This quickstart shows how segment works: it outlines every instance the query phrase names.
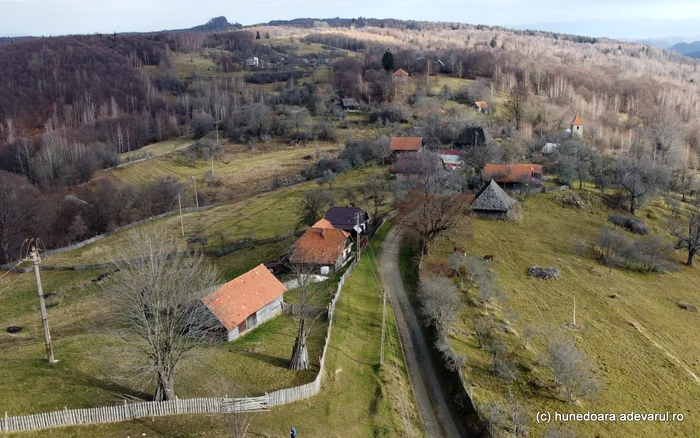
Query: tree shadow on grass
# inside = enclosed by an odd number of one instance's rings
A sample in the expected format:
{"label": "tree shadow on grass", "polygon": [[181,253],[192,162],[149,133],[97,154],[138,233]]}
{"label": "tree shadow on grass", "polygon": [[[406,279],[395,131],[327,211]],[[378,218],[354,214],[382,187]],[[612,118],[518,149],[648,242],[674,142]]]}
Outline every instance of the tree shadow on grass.
{"label": "tree shadow on grass", "polygon": [[118,400],[117,396],[122,395],[126,395],[146,401],[152,401],[152,394],[148,393],[128,387],[106,378],[98,378],[79,371],[70,371],[65,374],[65,379],[78,386],[91,387],[98,388],[113,393],[115,396],[115,400]]}

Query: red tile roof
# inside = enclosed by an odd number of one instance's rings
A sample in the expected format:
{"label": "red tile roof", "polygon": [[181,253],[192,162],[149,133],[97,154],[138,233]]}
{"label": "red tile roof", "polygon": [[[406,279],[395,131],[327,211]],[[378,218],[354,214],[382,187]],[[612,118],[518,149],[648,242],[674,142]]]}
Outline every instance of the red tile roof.
{"label": "red tile roof", "polygon": [[[537,164],[515,164],[503,165],[489,164],[484,167],[482,175],[485,180],[493,179],[499,183],[521,183],[524,181],[531,181],[533,178],[533,174],[542,174],[542,166]],[[535,182],[539,183],[539,179]]]}
{"label": "red tile roof", "polygon": [[422,146],[423,139],[420,137],[392,137],[390,141],[390,149],[393,151],[418,151]]}
{"label": "red tile roof", "polygon": [[409,75],[407,72],[400,68],[395,72],[394,71],[393,76],[396,77],[408,77]]}
{"label": "red tile roof", "polygon": [[461,151],[457,150],[439,150],[438,153],[440,155],[448,155],[461,156]]}
{"label": "red tile roof", "polygon": [[281,282],[274,277],[264,265],[261,264],[255,268],[223,285],[201,300],[212,313],[229,331],[244,321],[250,316],[283,294],[287,289]]}
{"label": "red tile roof", "polygon": [[572,122],[573,125],[582,125],[582,122],[579,114],[577,113],[575,116],[575,117]]}
{"label": "red tile roof", "polygon": [[295,242],[292,257],[292,261],[320,265],[335,265],[346,246],[347,238],[347,233],[341,230],[320,228],[311,228]]}

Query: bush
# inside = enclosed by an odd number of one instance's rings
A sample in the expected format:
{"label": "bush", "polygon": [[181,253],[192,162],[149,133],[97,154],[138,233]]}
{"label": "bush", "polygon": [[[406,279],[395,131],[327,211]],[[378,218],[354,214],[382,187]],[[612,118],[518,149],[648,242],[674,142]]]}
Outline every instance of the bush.
{"label": "bush", "polygon": [[583,208],[583,202],[581,198],[577,193],[573,192],[568,192],[562,196],[561,200],[561,204],[566,207]]}
{"label": "bush", "polygon": [[651,231],[647,224],[640,219],[635,217],[617,214],[612,214],[608,216],[608,221],[632,233],[642,235],[648,235]]}
{"label": "bush", "polygon": [[696,312],[697,310],[696,306],[692,304],[685,302],[681,301],[676,304],[682,309],[687,310],[692,312]]}
{"label": "bush", "polygon": [[212,116],[204,112],[200,112],[193,116],[191,123],[191,128],[195,138],[201,138],[210,132],[214,130],[214,120]]}
{"label": "bush", "polygon": [[543,268],[536,266],[534,266],[528,269],[528,275],[535,278],[550,280],[559,280],[561,277],[560,271],[556,268],[552,267],[548,268]]}

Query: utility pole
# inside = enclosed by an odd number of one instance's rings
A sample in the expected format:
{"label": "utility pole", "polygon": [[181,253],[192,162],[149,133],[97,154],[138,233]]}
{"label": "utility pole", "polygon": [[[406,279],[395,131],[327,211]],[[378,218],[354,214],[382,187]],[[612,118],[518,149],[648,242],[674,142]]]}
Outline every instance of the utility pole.
{"label": "utility pole", "polygon": [[183,238],[184,236],[184,224],[182,212],[181,201],[181,196],[182,195],[178,194],[178,199],[179,211],[181,226],[181,232]]}
{"label": "utility pole", "polygon": [[41,260],[36,246],[32,245],[31,250],[31,255],[34,266],[35,277],[37,285],[41,314],[43,330],[45,341],[47,356],[49,364],[53,365],[55,363],[52,346],[45,303],[39,270],[39,264]]}
{"label": "utility pole", "polygon": [[576,299],[574,295],[573,300],[574,305],[573,308],[573,325],[575,328],[576,324]]}
{"label": "utility pole", "polygon": [[194,188],[196,203],[196,207],[199,208],[198,196],[197,192],[196,183],[196,179],[193,175],[192,177],[193,183],[194,184]]}
{"label": "utility pole", "polygon": [[361,260],[360,259],[361,253],[361,235],[360,237],[361,232],[360,221],[359,216],[360,218],[360,214],[359,212],[355,214],[356,224],[356,232],[357,240],[356,238],[357,244],[356,250],[357,254],[357,261]]}

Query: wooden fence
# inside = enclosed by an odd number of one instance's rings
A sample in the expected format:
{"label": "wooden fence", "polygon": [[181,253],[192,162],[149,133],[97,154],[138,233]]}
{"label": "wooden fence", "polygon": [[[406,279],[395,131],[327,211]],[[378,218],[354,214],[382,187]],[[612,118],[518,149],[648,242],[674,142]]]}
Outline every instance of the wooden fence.
{"label": "wooden fence", "polygon": [[274,406],[304,399],[308,398],[317,394],[321,388],[321,382],[324,372],[325,359],[330,339],[333,320],[333,314],[343,286],[348,277],[349,277],[357,264],[357,260],[354,260],[343,275],[342,275],[331,303],[329,303],[327,312],[328,316],[328,324],[322,353],[320,359],[320,364],[319,371],[314,381],[306,384],[291,388],[282,389],[268,394],[270,406]]}
{"label": "wooden fence", "polygon": [[0,418],[0,432],[8,432],[25,431],[65,426],[127,421],[139,418],[183,414],[210,414],[266,410],[270,406],[275,406],[312,397],[320,391],[326,355],[330,339],[334,311],[343,286],[357,264],[355,259],[339,281],[336,292],[327,309],[328,315],[328,325],[318,373],[314,381],[300,386],[278,390],[260,397],[244,398],[204,398],[182,399],[160,402],[145,402],[93,408],[83,409],[67,409],[52,412],[10,417],[6,412],[4,418]]}
{"label": "wooden fence", "polygon": [[126,403],[120,405],[83,409],[66,409],[59,411],[22,416],[8,417],[6,412],[4,418],[0,418],[0,431],[9,432],[34,430],[62,426],[78,425],[127,421],[139,418],[180,414],[225,413],[266,410],[269,404],[269,398],[265,396],[251,398],[206,398],[178,399],[170,401],[156,402]]}

